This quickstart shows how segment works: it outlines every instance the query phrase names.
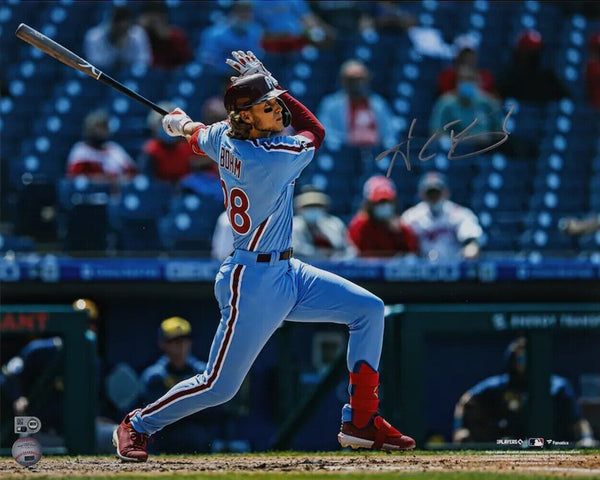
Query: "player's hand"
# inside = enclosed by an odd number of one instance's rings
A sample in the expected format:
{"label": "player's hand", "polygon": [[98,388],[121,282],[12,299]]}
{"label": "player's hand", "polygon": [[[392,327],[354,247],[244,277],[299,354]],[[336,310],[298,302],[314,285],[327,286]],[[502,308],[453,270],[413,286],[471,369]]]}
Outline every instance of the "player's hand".
{"label": "player's hand", "polygon": [[174,137],[181,136],[185,136],[184,132],[184,128],[186,124],[192,122],[192,119],[182,110],[177,108],[171,112],[163,117],[162,121],[162,125],[165,132],[170,136]]}
{"label": "player's hand", "polygon": [[[279,86],[278,82],[266,68],[262,62],[256,57],[252,51],[245,52],[241,51],[232,51],[231,56],[232,54],[233,59],[227,59],[226,63],[239,72],[240,76],[244,76],[257,73],[270,77],[274,85]],[[235,79],[237,77],[231,77],[231,80]]]}

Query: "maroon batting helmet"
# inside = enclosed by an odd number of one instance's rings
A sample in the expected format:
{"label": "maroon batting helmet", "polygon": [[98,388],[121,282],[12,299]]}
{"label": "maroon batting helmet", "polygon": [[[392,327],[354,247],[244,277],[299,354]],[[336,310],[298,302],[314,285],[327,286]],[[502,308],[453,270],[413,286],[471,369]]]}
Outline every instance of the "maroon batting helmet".
{"label": "maroon batting helmet", "polygon": [[[224,104],[227,112],[244,110],[256,105],[278,97],[288,90],[277,89],[271,80],[271,78],[259,73],[241,77],[237,77],[227,88],[224,97]],[[284,123],[287,127],[289,123],[290,112],[282,101],[277,99],[284,111]]]}

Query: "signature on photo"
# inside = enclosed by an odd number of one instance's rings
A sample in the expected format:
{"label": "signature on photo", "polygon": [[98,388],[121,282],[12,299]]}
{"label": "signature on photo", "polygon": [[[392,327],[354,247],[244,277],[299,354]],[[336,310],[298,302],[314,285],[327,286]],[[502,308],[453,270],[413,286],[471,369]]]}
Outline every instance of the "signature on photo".
{"label": "signature on photo", "polygon": [[[500,146],[508,139],[510,133],[507,129],[507,123],[514,109],[514,105],[510,105],[509,110],[504,119],[502,127],[502,131],[484,132],[469,135],[469,133],[478,122],[478,118],[476,118],[463,130],[457,133],[451,127],[460,122],[460,119],[449,122],[440,130],[433,133],[419,150],[418,159],[423,162],[430,160],[436,154],[425,155],[427,149],[433,141],[446,132],[450,131],[450,147],[447,154],[447,158],[451,160],[470,157],[471,156],[482,154]],[[407,170],[411,171],[410,156],[410,141],[414,139],[413,132],[417,119],[413,117],[408,133],[408,138],[391,148],[384,151],[377,156],[375,160],[379,161],[388,155],[394,153],[387,172],[388,178],[399,154],[404,160]],[[458,155],[454,153],[456,149],[462,142],[484,138],[488,139],[492,136],[497,136],[498,141],[484,148],[471,152]],[[400,149],[403,145],[405,145],[404,151]]]}

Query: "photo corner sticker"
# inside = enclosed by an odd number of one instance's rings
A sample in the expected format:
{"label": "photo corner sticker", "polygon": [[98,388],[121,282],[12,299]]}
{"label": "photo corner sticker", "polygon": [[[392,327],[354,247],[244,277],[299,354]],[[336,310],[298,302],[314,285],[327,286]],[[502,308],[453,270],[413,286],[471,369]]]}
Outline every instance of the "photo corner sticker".
{"label": "photo corner sticker", "polygon": [[41,428],[41,422],[38,417],[30,416],[14,416],[14,434],[33,434],[39,432]]}

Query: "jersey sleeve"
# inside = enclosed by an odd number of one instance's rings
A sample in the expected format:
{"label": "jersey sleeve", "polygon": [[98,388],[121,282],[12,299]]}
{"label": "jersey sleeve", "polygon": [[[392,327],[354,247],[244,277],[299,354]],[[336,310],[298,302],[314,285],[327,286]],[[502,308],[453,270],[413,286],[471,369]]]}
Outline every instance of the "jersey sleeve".
{"label": "jersey sleeve", "polygon": [[276,184],[282,183],[286,184],[294,181],[313,158],[316,150],[312,140],[304,135],[299,134],[292,136],[282,136],[252,141],[255,147],[262,155],[261,161]]}
{"label": "jersey sleeve", "polygon": [[194,154],[201,155],[207,155],[216,162],[218,157],[220,138],[229,127],[227,120],[210,125],[201,125],[190,138],[189,143],[192,148]]}

